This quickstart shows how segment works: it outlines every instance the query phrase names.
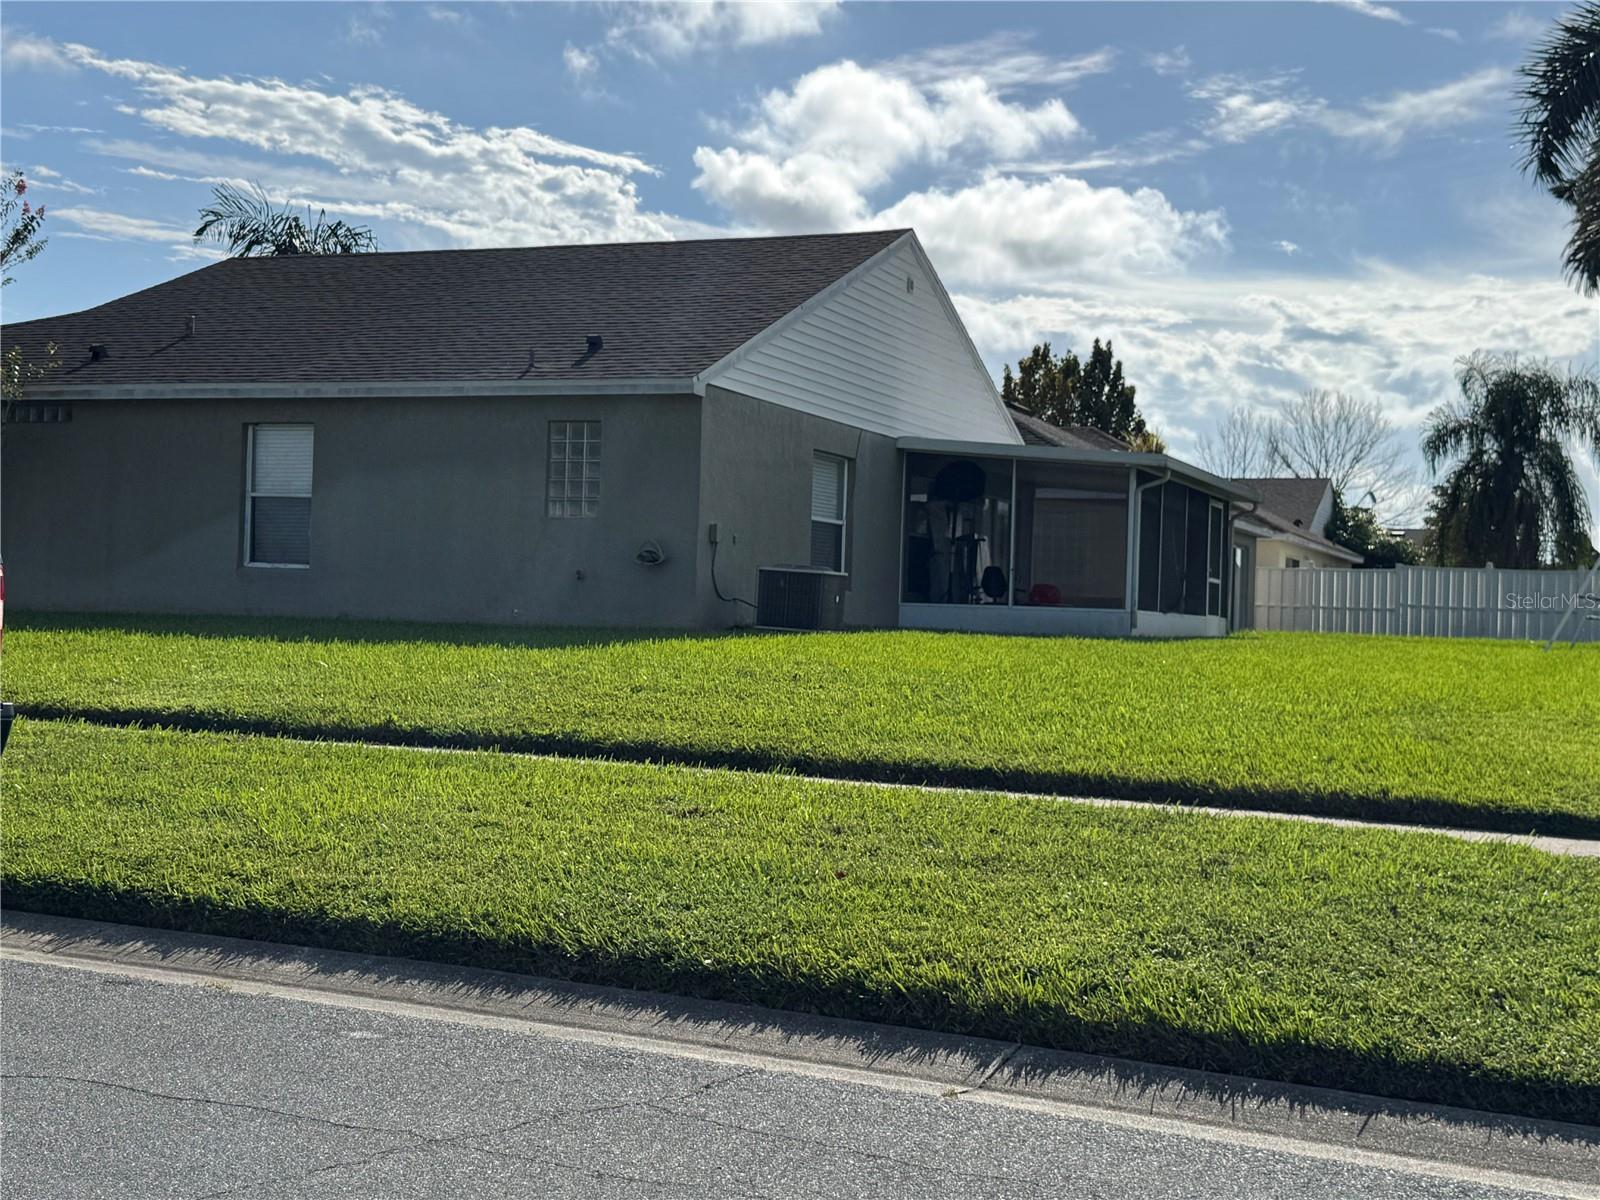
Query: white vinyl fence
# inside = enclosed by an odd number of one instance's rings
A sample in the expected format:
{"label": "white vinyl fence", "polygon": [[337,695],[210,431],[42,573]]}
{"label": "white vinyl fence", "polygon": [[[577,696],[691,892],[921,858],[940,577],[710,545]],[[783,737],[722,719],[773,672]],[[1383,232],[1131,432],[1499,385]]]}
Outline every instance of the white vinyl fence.
{"label": "white vinyl fence", "polygon": [[[1255,572],[1254,621],[1257,629],[1457,637],[1489,637],[1546,641],[1556,629],[1572,600],[1586,586],[1595,587],[1587,571],[1517,570],[1399,566],[1393,569],[1260,568]],[[1600,608],[1583,601],[1562,632],[1561,641],[1600,642],[1600,618]]]}

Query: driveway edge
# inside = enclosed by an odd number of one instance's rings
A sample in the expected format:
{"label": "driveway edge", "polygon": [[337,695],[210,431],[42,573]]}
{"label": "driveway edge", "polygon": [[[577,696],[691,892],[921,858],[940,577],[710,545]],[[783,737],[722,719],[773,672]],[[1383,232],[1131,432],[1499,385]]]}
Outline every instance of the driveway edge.
{"label": "driveway edge", "polygon": [[1039,1048],[984,1039],[420,961],[137,927],[7,910],[0,919],[0,951],[387,1001],[665,1044],[748,1055],[794,1064],[897,1077],[941,1086],[948,1094],[1034,1100],[1380,1154],[1537,1176],[1574,1184],[1600,1185],[1600,1127],[1545,1121]]}

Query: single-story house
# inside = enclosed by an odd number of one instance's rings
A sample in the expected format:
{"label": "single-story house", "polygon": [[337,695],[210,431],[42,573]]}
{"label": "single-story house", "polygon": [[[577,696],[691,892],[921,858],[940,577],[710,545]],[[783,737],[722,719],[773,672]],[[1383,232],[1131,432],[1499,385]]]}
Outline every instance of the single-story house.
{"label": "single-story house", "polygon": [[13,601],[29,609],[232,613],[544,624],[854,626],[1203,636],[1227,631],[1233,521],[1257,493],[1170,456],[1075,440],[1038,439],[1005,406],[913,231],[893,230],[836,235],[227,260],[82,312],[5,326],[2,341],[37,363],[54,343],[59,364],[34,381],[4,427],[4,550]]}
{"label": "single-story house", "polygon": [[1234,628],[1252,627],[1256,568],[1355,567],[1364,562],[1364,556],[1326,538],[1325,533],[1333,512],[1334,493],[1330,479],[1286,477],[1238,479],[1236,483],[1248,487],[1261,497],[1259,504],[1244,507],[1234,524]]}
{"label": "single-story house", "polygon": [[1275,568],[1328,567],[1348,568],[1365,562],[1362,555],[1327,539],[1326,530],[1333,514],[1334,491],[1330,479],[1285,477],[1235,480],[1260,494],[1260,504],[1241,515],[1235,531],[1256,537],[1256,566]]}

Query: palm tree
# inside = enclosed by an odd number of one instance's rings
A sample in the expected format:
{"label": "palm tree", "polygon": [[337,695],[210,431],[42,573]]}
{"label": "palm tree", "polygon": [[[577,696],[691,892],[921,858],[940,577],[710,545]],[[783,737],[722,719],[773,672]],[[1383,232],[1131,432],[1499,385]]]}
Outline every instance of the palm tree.
{"label": "palm tree", "polygon": [[1462,398],[1433,412],[1421,447],[1431,470],[1450,462],[1445,480],[1436,489],[1430,519],[1435,557],[1441,564],[1471,566],[1489,563],[1508,568],[1587,564],[1595,552],[1588,536],[1590,514],[1584,490],[1567,450],[1570,440],[1584,439],[1600,457],[1600,391],[1591,375],[1561,373],[1547,363],[1476,353],[1458,362]]}
{"label": "palm tree", "polygon": [[1600,289],[1600,3],[1583,3],[1559,21],[1531,60],[1520,70],[1525,82],[1519,93],[1526,104],[1520,116],[1526,148],[1523,168],[1574,210],[1573,230],[1565,258],[1567,274],[1589,295]]}
{"label": "palm tree", "polygon": [[208,239],[225,244],[230,255],[238,257],[304,254],[323,255],[369,252],[377,249],[376,239],[370,228],[353,226],[341,220],[328,221],[325,209],[313,216],[308,205],[303,218],[287,204],[279,209],[257,183],[247,192],[228,183],[215,187],[212,204],[200,210],[201,221],[193,236],[197,243]]}

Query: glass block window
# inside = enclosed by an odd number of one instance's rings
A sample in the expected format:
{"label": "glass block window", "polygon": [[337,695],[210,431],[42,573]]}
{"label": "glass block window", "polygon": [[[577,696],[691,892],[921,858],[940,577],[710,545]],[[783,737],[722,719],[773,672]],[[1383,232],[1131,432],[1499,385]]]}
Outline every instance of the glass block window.
{"label": "glass block window", "polygon": [[601,423],[597,420],[551,421],[549,425],[549,453],[547,495],[547,515],[556,518],[597,516],[600,491]]}
{"label": "glass block window", "polygon": [[246,521],[246,565],[308,567],[312,485],[313,429],[311,425],[259,424],[249,426],[245,497]]}

